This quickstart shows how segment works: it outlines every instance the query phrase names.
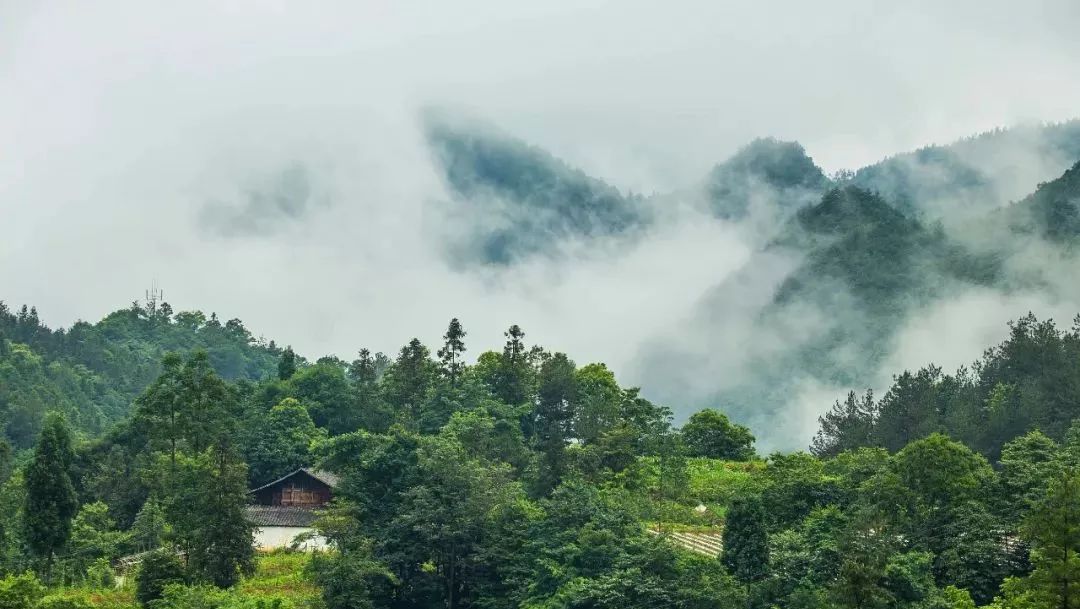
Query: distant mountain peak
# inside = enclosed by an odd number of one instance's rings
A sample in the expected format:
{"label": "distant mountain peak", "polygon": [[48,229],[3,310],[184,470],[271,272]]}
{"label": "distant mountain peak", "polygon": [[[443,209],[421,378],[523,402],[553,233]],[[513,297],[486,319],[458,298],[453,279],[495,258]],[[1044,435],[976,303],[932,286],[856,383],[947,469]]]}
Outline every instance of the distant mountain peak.
{"label": "distant mountain peak", "polygon": [[554,252],[564,240],[622,235],[648,220],[632,198],[624,196],[618,189],[575,168],[544,150],[509,135],[482,121],[442,111],[424,113],[425,134],[437,168],[441,172],[451,199],[443,229],[450,255],[458,262],[506,265],[528,256]]}
{"label": "distant mountain peak", "polygon": [[706,179],[705,192],[710,207],[720,217],[738,219],[746,215],[756,202],[763,200],[785,207],[800,206],[806,202],[804,194],[811,193],[816,197],[828,186],[829,180],[798,142],[780,140],[773,138],[759,138],[746,145],[726,161],[714,167]]}

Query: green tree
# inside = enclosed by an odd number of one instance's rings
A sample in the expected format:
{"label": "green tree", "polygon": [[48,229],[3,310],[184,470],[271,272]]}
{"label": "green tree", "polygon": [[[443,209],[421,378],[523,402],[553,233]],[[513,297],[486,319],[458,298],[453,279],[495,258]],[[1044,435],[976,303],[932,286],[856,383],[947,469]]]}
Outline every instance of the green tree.
{"label": "green tree", "polygon": [[171,584],[183,584],[187,581],[184,566],[173,549],[161,549],[153,551],[144,557],[140,563],[135,578],[136,586],[135,597],[143,606],[147,606],[153,601],[162,598],[165,588]]}
{"label": "green tree", "polygon": [[245,509],[248,499],[246,466],[210,450],[193,456],[181,455],[170,476],[165,478],[165,488],[159,490],[176,542],[186,555],[189,572],[195,581],[211,583],[219,587],[229,587],[243,574],[251,573],[254,566],[253,528],[246,518]]}
{"label": "green tree", "polygon": [[540,453],[535,491],[536,495],[545,495],[555,488],[565,475],[567,467],[566,447],[571,435],[577,391],[574,363],[563,353],[557,353],[541,364],[538,377],[537,401],[527,428],[533,439],[533,444]]}
{"label": "green tree", "polygon": [[310,450],[313,443],[323,437],[324,433],[315,424],[305,408],[294,398],[286,398],[264,415],[256,417],[248,423],[247,437],[244,449],[244,455],[249,466],[249,475],[253,486],[260,486],[304,466],[312,465]]}
{"label": "green tree", "polygon": [[769,574],[769,548],[764,511],[761,501],[755,497],[741,497],[733,501],[726,514],[723,536],[723,550],[721,558],[724,565],[733,576],[744,583],[758,582]]}
{"label": "green tree", "polygon": [[130,538],[129,542],[134,552],[141,552],[153,550],[161,547],[171,532],[168,525],[167,516],[160,502],[152,498],[144,503],[137,514],[129,531]]}
{"label": "green tree", "polygon": [[410,425],[417,428],[421,419],[421,410],[428,392],[432,386],[436,372],[436,367],[429,357],[429,351],[417,338],[413,338],[406,346],[402,347],[397,358],[388,371],[384,381],[388,400],[407,416]]}
{"label": "green tree", "polygon": [[441,362],[441,369],[442,373],[452,386],[456,387],[458,379],[464,368],[462,358],[466,348],[463,340],[466,334],[458,318],[453,318],[450,322],[447,330],[443,337],[444,341],[443,347],[438,350],[437,354]]}
{"label": "green tree", "polygon": [[296,355],[290,345],[281,354],[278,362],[277,371],[278,378],[283,381],[287,381],[296,373],[298,368]]}
{"label": "green tree", "polygon": [[307,409],[315,425],[326,429],[331,433],[342,433],[354,430],[357,422],[353,392],[346,377],[346,368],[341,364],[320,359],[318,363],[306,367],[294,374],[288,383],[289,396],[295,398]]}
{"label": "green tree", "polygon": [[1034,569],[1027,582],[1034,597],[1041,606],[1056,609],[1074,609],[1080,606],[1080,475],[1070,472],[1051,482],[1047,495],[1025,522],[1023,532],[1033,547],[1031,558]]}
{"label": "green tree", "polygon": [[745,461],[754,457],[753,443],[755,439],[747,427],[731,423],[726,415],[712,409],[706,409],[693,414],[680,431],[689,456],[741,461]]}
{"label": "green tree", "polygon": [[45,594],[45,588],[32,573],[25,573],[20,575],[7,574],[0,581],[0,609],[33,609],[37,603]]}
{"label": "green tree", "polygon": [[869,389],[861,399],[857,397],[854,391],[849,392],[844,402],[837,401],[831,410],[817,419],[820,427],[811,444],[811,452],[818,457],[834,456],[842,452],[872,445],[873,426],[876,409],[872,393]]}
{"label": "green tree", "polygon": [[120,549],[125,539],[125,534],[117,529],[115,523],[109,515],[108,506],[100,502],[83,504],[73,521],[68,563],[75,574],[86,573],[91,564],[97,560],[111,561],[120,555]]}
{"label": "green tree", "polygon": [[1047,481],[1056,478],[1061,469],[1059,454],[1059,446],[1050,438],[1038,430],[1034,430],[1016,438],[1004,445],[1000,460],[1001,483],[1003,492],[1000,496],[1001,508],[1011,526],[1016,527],[1026,514],[1044,498],[1047,487]]}
{"label": "green tree", "polygon": [[492,391],[498,399],[507,404],[515,405],[524,403],[529,396],[530,388],[530,369],[524,342],[525,333],[518,325],[514,324],[504,333],[506,340]]}
{"label": "green tree", "polygon": [[421,470],[420,483],[406,491],[401,509],[388,532],[395,544],[410,548],[409,564],[429,562],[435,565],[447,608],[454,609],[473,599],[461,598],[472,589],[472,571],[469,567],[474,562],[489,514],[502,502],[513,501],[520,497],[518,486],[510,483],[509,468],[504,465],[490,465],[470,457],[456,439],[441,437],[426,438],[421,446],[418,464]]}
{"label": "green tree", "polygon": [[76,493],[72,483],[71,470],[74,453],[72,449],[70,433],[64,420],[60,415],[52,413],[47,416],[32,458],[25,475],[26,495],[24,509],[24,518],[26,541],[32,553],[44,561],[46,574],[50,573],[54,559],[58,551],[65,546],[71,535],[71,524],[78,508]]}
{"label": "green tree", "polygon": [[353,382],[353,420],[346,425],[340,425],[341,430],[336,433],[345,433],[362,429],[377,433],[385,433],[393,423],[393,412],[386,403],[378,383],[379,373],[377,362],[368,349],[361,349],[358,354],[358,358],[349,365],[349,375]]}
{"label": "green tree", "polygon": [[327,609],[372,609],[385,605],[383,599],[389,599],[393,594],[398,579],[383,564],[372,557],[370,546],[366,544],[362,547],[344,550],[337,556],[329,556],[317,553],[309,564],[308,570],[314,580],[320,586],[323,601]]}

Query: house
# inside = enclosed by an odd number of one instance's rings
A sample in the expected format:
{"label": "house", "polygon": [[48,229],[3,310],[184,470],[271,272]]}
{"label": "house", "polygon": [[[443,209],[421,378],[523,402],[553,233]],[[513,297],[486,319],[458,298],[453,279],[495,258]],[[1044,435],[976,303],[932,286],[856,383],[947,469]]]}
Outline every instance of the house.
{"label": "house", "polygon": [[297,536],[305,535],[305,539],[296,544],[300,549],[311,550],[325,549],[327,543],[325,539],[315,534],[313,526],[317,509],[328,504],[340,479],[334,474],[320,470],[301,468],[267,484],[249,491],[253,501],[246,509],[248,518],[255,527],[255,544],[258,549],[267,550],[294,545]]}

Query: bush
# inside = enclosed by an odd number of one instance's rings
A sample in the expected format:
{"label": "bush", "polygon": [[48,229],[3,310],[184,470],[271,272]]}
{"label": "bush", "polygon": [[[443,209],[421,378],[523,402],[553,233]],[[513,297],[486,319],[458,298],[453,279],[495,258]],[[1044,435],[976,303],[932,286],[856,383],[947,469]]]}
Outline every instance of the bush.
{"label": "bush", "polygon": [[157,550],[149,554],[143,559],[136,576],[136,599],[144,606],[152,601],[162,598],[165,588],[170,584],[181,584],[186,583],[185,569],[175,552],[168,550]]}
{"label": "bush", "polygon": [[49,596],[42,600],[34,609],[94,609],[87,601],[80,598],[73,597]]}
{"label": "bush", "polygon": [[9,575],[0,580],[0,609],[32,609],[44,595],[45,588],[32,573],[25,573],[17,576]]}
{"label": "bush", "polygon": [[116,584],[115,575],[108,559],[104,558],[98,558],[87,567],[86,582],[89,586],[96,588],[113,588]]}

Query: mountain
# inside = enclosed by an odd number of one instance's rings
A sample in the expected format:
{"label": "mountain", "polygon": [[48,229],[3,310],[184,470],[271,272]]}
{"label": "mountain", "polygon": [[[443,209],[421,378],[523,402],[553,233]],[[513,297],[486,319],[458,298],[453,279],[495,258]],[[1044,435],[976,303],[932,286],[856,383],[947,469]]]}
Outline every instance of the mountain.
{"label": "mountain", "polygon": [[703,191],[707,206],[717,217],[734,220],[745,218],[755,206],[776,206],[788,210],[794,210],[819,198],[830,182],[798,142],[787,142],[769,138],[762,138],[751,142],[726,161],[715,166],[704,180]]}
{"label": "mountain", "polygon": [[718,404],[761,429],[791,403],[796,386],[865,386],[896,346],[897,334],[914,312],[969,290],[988,290],[1005,295],[1031,290],[1061,300],[1060,277],[1076,264],[1067,246],[1080,232],[1080,168],[1080,125],[1079,121],[1005,129],[893,156],[830,181],[799,143],[758,138],[713,168],[699,183],[678,192],[637,200],[521,141],[476,123],[428,122],[428,140],[451,194],[455,221],[450,249],[458,262],[511,265],[530,256],[615,237],[630,243],[677,202],[686,201],[741,231],[757,250],[742,268],[705,293],[687,320],[672,319],[668,335],[647,340],[640,353],[639,376],[657,399],[686,407]]}
{"label": "mountain", "polygon": [[640,200],[623,195],[619,190],[568,165],[545,151],[502,133],[488,125],[459,117],[431,113],[426,118],[426,137],[434,159],[452,199],[444,210],[450,220],[443,233],[451,257],[458,263],[507,265],[535,254],[554,254],[559,244],[570,241],[599,239],[631,233],[648,222],[648,215]]}
{"label": "mountain", "polygon": [[[809,382],[829,386],[857,386],[867,382],[892,350],[895,334],[913,310],[967,287],[994,285],[1002,274],[996,257],[977,253],[952,238],[938,225],[929,225],[906,215],[877,194],[850,185],[829,190],[816,204],[799,209],[772,240],[739,271],[709,292],[675,336],[695,335],[690,347],[681,339],[653,342],[643,351],[641,369],[645,371],[645,385],[660,393],[658,400],[669,402],[717,405],[756,429],[771,429],[771,439],[784,445],[801,440],[795,436],[804,430],[786,428],[783,419],[801,385]],[[687,376],[714,379],[714,389],[688,396],[682,377],[671,375],[673,367],[684,370]],[[743,360],[733,367],[729,358],[717,355],[716,350],[739,353]]]}
{"label": "mountain", "polygon": [[876,192],[905,211],[922,214],[934,219],[959,215],[963,219],[1001,207],[1029,193],[1036,184],[1055,178],[1080,158],[1080,119],[1068,122],[994,130],[949,144],[928,146],[915,151],[896,155],[856,171],[852,179],[855,185]]}
{"label": "mountain", "polygon": [[1035,192],[1013,205],[1006,211],[1012,228],[1021,234],[1033,234],[1058,243],[1066,243],[1074,241],[1080,236],[1080,160],[1059,178],[1039,185]]}

